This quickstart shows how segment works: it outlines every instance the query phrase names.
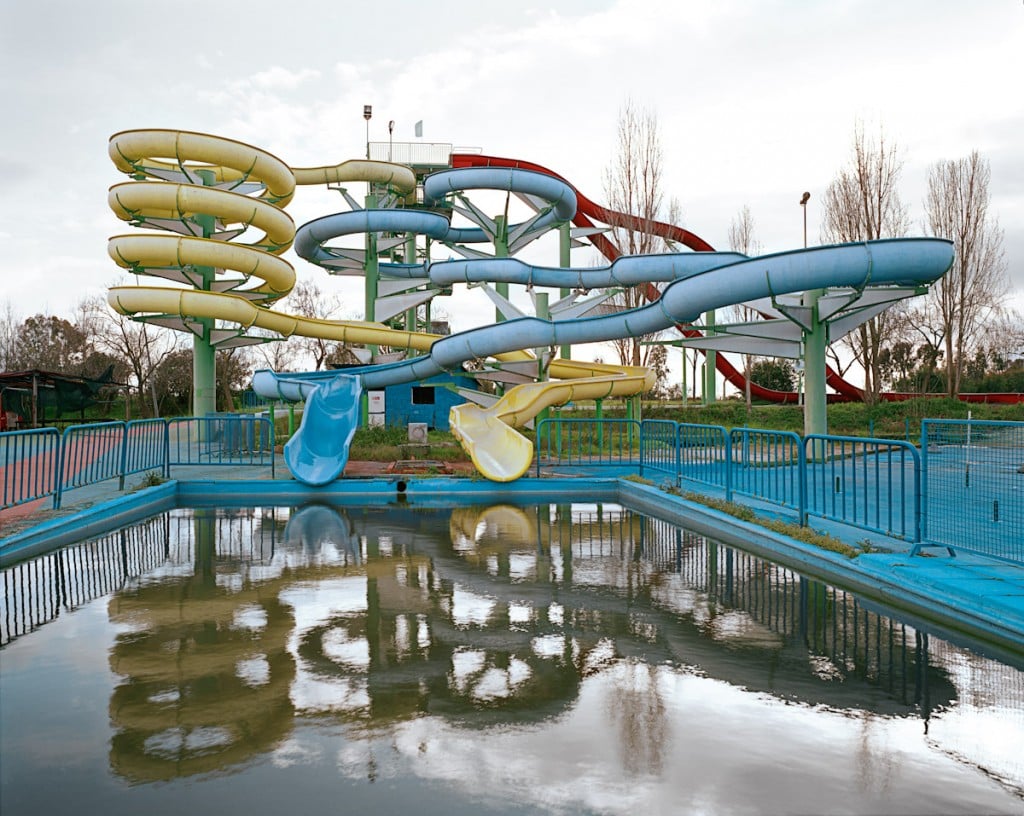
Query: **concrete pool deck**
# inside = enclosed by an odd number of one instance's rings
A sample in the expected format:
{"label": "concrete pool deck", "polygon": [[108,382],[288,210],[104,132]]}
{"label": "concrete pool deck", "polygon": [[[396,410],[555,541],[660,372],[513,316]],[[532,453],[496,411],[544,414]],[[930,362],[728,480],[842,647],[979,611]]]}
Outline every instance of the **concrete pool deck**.
{"label": "concrete pool deck", "polygon": [[[785,565],[809,577],[844,587],[931,629],[949,640],[966,637],[980,642],[993,655],[1024,666],[1024,565],[963,552],[951,557],[944,548],[931,548],[911,558],[909,543],[814,517],[809,526],[855,546],[869,542],[872,550],[851,559],[648,485],[628,480],[587,474],[583,480],[565,473],[499,485],[481,480],[423,473],[422,462],[403,471],[389,463],[351,463],[343,479],[323,488],[311,488],[294,481],[283,466],[272,476],[270,466],[176,467],[171,480],[157,487],[140,488],[141,478],[127,481],[125,492],[118,489],[117,479],[66,492],[61,509],[54,510],[49,498],[0,511],[0,566],[27,557],[70,534],[82,539],[98,534],[92,531],[128,523],[140,513],[152,514],[176,505],[207,501],[300,504],[319,497],[329,500],[395,501],[399,494],[410,504],[438,502],[443,498],[506,501],[513,497],[539,502],[547,495],[582,502],[602,491],[612,500]],[[769,508],[753,508],[765,517],[779,516]]]}

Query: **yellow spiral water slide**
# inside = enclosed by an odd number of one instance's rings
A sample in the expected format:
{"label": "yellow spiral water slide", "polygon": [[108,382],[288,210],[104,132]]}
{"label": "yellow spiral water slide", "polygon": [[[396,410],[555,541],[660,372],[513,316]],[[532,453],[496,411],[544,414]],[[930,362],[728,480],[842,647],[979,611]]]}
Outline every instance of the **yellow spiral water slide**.
{"label": "yellow spiral water slide", "polygon": [[[405,166],[365,160],[348,161],[336,166],[293,169],[273,155],[245,143],[199,133],[165,130],[132,130],[113,135],[108,151],[117,168],[137,179],[110,187],[108,202],[115,215],[135,226],[157,228],[166,234],[118,235],[109,239],[108,252],[116,263],[131,272],[148,274],[191,286],[206,282],[200,269],[212,270],[216,278],[201,290],[148,286],[112,287],[108,296],[111,307],[123,314],[176,318],[185,326],[191,318],[203,318],[263,329],[288,337],[294,334],[358,343],[378,343],[426,350],[434,338],[363,322],[332,322],[287,315],[264,307],[289,293],[295,282],[294,268],[279,255],[290,247],[295,234],[294,222],[282,209],[292,198],[296,184],[320,184],[350,181],[366,181],[390,184],[405,195],[415,189],[415,175]],[[252,229],[259,233],[248,243],[227,243]]]}
{"label": "yellow spiral water slide", "polygon": [[[353,159],[337,165],[294,169],[270,153],[239,141],[188,131],[150,129],[119,132],[110,138],[109,154],[116,167],[133,179],[110,187],[107,201],[117,217],[136,227],[155,229],[154,233],[113,235],[107,249],[114,262],[130,272],[162,278],[177,286],[116,286],[109,290],[108,303],[121,314],[196,335],[195,414],[213,411],[213,349],[250,342],[245,333],[255,327],[285,338],[296,335],[357,344],[385,345],[427,351],[440,336],[393,329],[375,322],[318,320],[276,312],[267,306],[288,294],[295,283],[294,267],[280,255],[290,247],[295,235],[295,223],[282,209],[292,200],[296,185],[365,182],[385,184],[402,196],[414,195],[417,179],[410,168],[386,162]],[[551,364],[550,376],[577,381],[519,385],[489,410],[466,404],[453,411],[453,430],[485,477],[507,482],[524,474],[532,458],[532,444],[511,429],[528,423],[541,409],[567,401],[641,392],[653,385],[649,371],[560,360]],[[504,360],[534,359],[528,351],[512,351],[497,357]],[[207,374],[200,374],[202,355],[209,359]],[[232,240],[253,235],[247,242]]]}

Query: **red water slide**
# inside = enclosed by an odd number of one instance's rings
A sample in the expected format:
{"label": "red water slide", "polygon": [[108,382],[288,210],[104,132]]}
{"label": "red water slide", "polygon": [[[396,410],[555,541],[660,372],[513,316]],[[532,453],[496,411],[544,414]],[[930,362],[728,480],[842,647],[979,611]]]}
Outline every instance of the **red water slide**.
{"label": "red water slide", "polygon": [[[591,218],[609,226],[644,232],[684,245],[694,251],[714,251],[712,246],[695,234],[681,227],[658,221],[650,221],[603,207],[584,196],[567,179],[545,167],[528,161],[477,154],[455,154],[450,155],[452,167],[505,167],[522,169],[546,174],[557,178],[569,185],[577,194],[577,212],[573,220],[574,226],[590,228],[597,226]],[[826,382],[836,393],[827,395],[830,402],[863,401],[864,391],[848,382],[830,367],[826,365]],[[750,386],[752,397],[778,403],[798,403],[798,393],[768,389],[751,381]],[[973,393],[960,395],[960,399],[967,402],[1024,403],[1024,394],[1008,393]],[[716,368],[732,385],[741,391],[745,391],[746,383],[743,373],[734,367],[722,353],[716,356]],[[592,244],[611,262],[622,254],[614,243],[603,234],[597,233],[588,237]],[[879,395],[888,401],[902,401],[919,397],[917,393],[890,392]],[[677,329],[686,337],[700,337],[702,332],[689,326],[677,324]],[[656,286],[647,283],[644,293],[649,300],[655,300],[661,295]]]}

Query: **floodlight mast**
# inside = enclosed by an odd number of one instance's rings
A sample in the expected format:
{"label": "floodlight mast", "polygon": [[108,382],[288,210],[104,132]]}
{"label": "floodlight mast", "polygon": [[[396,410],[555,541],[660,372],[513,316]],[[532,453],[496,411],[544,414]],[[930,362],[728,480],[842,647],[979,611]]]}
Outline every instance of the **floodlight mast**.
{"label": "floodlight mast", "polygon": [[364,104],[363,109],[363,116],[366,122],[366,158],[370,159],[369,140],[369,122],[372,117],[372,105]]}
{"label": "floodlight mast", "polygon": [[811,196],[809,192],[804,192],[800,201],[800,204],[803,210],[803,228],[804,248],[807,249],[807,215],[806,206]]}

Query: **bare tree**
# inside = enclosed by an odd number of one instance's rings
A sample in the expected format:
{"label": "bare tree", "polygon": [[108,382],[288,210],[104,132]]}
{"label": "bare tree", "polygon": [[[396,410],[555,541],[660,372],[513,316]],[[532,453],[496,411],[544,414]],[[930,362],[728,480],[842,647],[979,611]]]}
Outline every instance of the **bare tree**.
{"label": "bare tree", "polygon": [[[638,108],[630,99],[619,112],[616,153],[604,173],[604,192],[609,209],[637,217],[648,225],[661,218],[664,202],[662,156],[658,120],[654,111]],[[670,249],[664,239],[654,235],[652,229],[627,229],[616,226],[608,236],[621,254],[633,255],[660,252]],[[612,342],[623,365],[645,366],[651,347],[646,344],[657,337],[656,333],[647,336],[629,337]],[[646,303],[643,286],[622,288],[608,303],[618,309],[633,309]],[[681,221],[679,203],[673,198],[663,219],[671,223]]]}
{"label": "bare tree", "polygon": [[251,352],[251,346],[238,346],[217,352],[216,375],[217,382],[218,400],[220,404],[220,410],[229,412],[235,410],[234,399],[234,392],[243,390],[251,380],[253,371]]}
{"label": "bare tree", "polygon": [[932,285],[926,304],[917,311],[917,325],[933,344],[943,348],[947,374],[946,391],[950,397],[958,396],[966,363],[981,342],[984,329],[1000,316],[1005,297],[1010,289],[1003,247],[1003,232],[991,211],[989,190],[991,174],[989,164],[975,151],[965,158],[937,162],[930,168],[926,203],[928,232],[935,236],[951,239],[955,246],[955,262],[945,276]]}
{"label": "bare tree", "polygon": [[[754,238],[754,220],[748,205],[744,205],[737,217],[733,219],[730,225],[728,236],[729,245],[732,250],[747,255],[755,255],[760,253],[760,243]],[[743,353],[743,358],[745,402],[748,414],[751,408],[751,368],[753,355]],[[756,311],[742,304],[735,304],[733,308],[733,313],[736,319],[742,322],[748,322],[757,318]]]}
{"label": "bare tree", "polygon": [[11,301],[5,299],[0,306],[0,372],[5,372],[14,369],[16,344],[21,324],[21,320]]}
{"label": "bare tree", "polygon": [[143,322],[138,322],[111,309],[102,297],[85,298],[79,304],[77,310],[82,331],[89,337],[97,350],[125,361],[131,373],[140,396],[148,392],[153,416],[159,416],[159,404],[154,374],[162,361],[179,346],[176,332],[153,329]]}
{"label": "bare tree", "polygon": [[[888,142],[881,129],[877,141],[867,136],[862,123],[855,124],[851,159],[827,188],[824,198],[822,237],[828,244],[904,236],[909,228],[907,209],[900,197],[897,187],[902,168],[896,145]],[[850,333],[845,340],[865,373],[865,400],[871,403],[877,401],[882,382],[880,359],[883,342],[891,342],[892,316],[884,312]]]}
{"label": "bare tree", "polygon": [[[315,282],[306,280],[298,283],[288,297],[289,311],[299,316],[322,320],[335,319],[341,306],[337,296],[327,296]],[[321,370],[328,359],[336,353],[338,344],[319,337],[310,336],[306,337],[298,337],[290,341],[312,357],[315,370]]]}
{"label": "bare tree", "polygon": [[264,365],[275,372],[283,372],[292,371],[298,360],[299,350],[295,342],[292,338],[281,339],[277,334],[261,329],[254,329],[249,332],[250,336],[268,338],[268,341],[256,347],[258,351],[258,356]]}

